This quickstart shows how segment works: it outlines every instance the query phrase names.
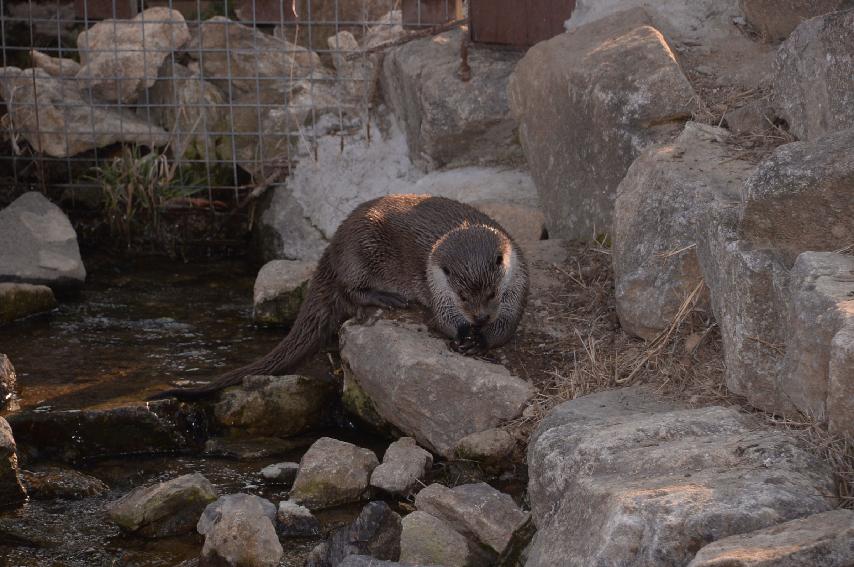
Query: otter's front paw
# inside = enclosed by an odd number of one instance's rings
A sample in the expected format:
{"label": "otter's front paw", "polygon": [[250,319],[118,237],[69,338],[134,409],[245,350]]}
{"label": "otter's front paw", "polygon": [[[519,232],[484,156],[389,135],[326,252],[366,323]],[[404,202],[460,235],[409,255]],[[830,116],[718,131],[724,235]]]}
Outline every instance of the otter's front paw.
{"label": "otter's front paw", "polygon": [[476,356],[483,355],[488,349],[485,341],[479,333],[469,334],[463,337],[459,337],[451,342],[451,348],[457,352],[467,356]]}

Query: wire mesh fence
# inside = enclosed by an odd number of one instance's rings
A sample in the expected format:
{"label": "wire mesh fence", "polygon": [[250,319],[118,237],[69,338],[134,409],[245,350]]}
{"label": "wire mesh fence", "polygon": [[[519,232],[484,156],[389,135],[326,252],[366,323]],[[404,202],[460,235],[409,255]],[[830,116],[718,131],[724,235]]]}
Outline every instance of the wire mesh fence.
{"label": "wire mesh fence", "polygon": [[0,124],[0,176],[5,188],[63,188],[70,192],[109,188],[148,196],[151,206],[202,206],[212,209],[233,207],[247,197],[255,187],[282,179],[297,160],[315,158],[320,136],[343,135],[365,127],[375,102],[380,48],[406,35],[407,29],[428,27],[461,17],[461,2],[453,0],[144,0],[2,1],[0,93],[6,106]]}

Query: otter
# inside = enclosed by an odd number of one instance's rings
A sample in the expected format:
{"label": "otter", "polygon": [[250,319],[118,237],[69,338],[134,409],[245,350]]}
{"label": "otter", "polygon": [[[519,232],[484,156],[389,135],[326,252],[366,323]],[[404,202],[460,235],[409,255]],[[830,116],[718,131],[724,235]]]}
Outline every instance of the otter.
{"label": "otter", "polygon": [[402,194],[382,197],[360,204],[341,224],[321,257],[308,287],[307,294],[289,333],[270,353],[255,362],[223,374],[209,384],[195,388],[174,389],[158,394],[154,398],[176,397],[180,399],[200,398],[241,382],[246,375],[275,375],[290,371],[319,349],[344,321],[366,307],[405,308],[411,303],[421,304],[431,310],[431,328],[451,339],[452,349],[467,355],[478,355],[508,342],[517,327],[527,300],[528,275],[526,262],[519,247],[497,222],[471,206],[446,198],[427,195]]}

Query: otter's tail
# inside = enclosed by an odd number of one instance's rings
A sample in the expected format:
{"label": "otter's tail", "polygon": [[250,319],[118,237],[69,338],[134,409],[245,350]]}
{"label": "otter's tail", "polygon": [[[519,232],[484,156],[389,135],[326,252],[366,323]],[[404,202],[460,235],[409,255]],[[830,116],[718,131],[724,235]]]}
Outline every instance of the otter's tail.
{"label": "otter's tail", "polygon": [[153,396],[149,400],[169,398],[173,397],[184,400],[201,399],[230,386],[240,384],[244,376],[255,375],[277,375],[291,370],[316,351],[320,349],[339,323],[348,315],[347,309],[337,289],[334,276],[323,257],[309,285],[307,295],[288,335],[269,353],[260,359],[247,365],[223,374],[209,384],[194,388],[181,388],[164,391]]}

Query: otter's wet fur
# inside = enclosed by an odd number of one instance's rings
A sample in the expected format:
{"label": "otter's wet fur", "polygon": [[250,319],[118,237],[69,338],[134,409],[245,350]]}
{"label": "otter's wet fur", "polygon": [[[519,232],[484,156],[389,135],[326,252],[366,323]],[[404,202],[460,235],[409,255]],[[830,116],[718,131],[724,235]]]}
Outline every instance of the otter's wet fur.
{"label": "otter's wet fur", "polygon": [[452,347],[466,354],[477,354],[506,343],[514,333],[526,304],[528,291],[527,266],[520,249],[498,223],[473,207],[450,199],[425,195],[392,195],[365,202],[356,208],[341,224],[321,258],[310,282],[305,300],[288,335],[267,355],[252,363],[224,374],[209,384],[199,387],[166,391],[155,397],[199,398],[241,382],[246,375],[276,375],[291,371],[322,346],[344,321],[366,306],[404,307],[413,301],[431,309],[433,328],[453,340]]}

